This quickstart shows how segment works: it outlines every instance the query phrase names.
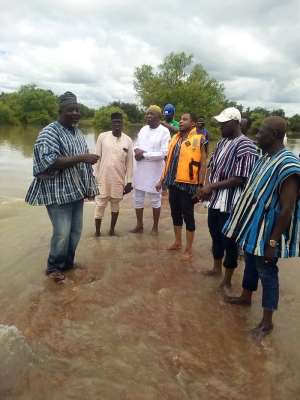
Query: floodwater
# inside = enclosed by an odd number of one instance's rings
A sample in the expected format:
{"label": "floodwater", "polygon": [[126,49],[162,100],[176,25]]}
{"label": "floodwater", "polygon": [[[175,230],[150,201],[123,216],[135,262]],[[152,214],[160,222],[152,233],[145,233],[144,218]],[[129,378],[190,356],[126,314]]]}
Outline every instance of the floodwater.
{"label": "floodwater", "polygon": [[[300,260],[285,261],[280,263],[281,295],[280,309],[275,317],[275,328],[271,336],[257,344],[247,332],[259,321],[261,314],[261,290],[256,295],[252,307],[240,309],[225,303],[217,291],[218,279],[206,278],[199,272],[211,265],[210,242],[207,227],[206,210],[198,204],[196,213],[197,229],[194,261],[190,264],[181,262],[180,254],[170,254],[165,250],[172,238],[171,215],[165,198],[163,206],[159,237],[150,236],[151,210],[145,209],[145,234],[136,236],[128,233],[135,221],[130,197],[124,198],[118,227],[119,237],[108,238],[109,212],[105,218],[102,238],[93,238],[93,203],[85,203],[84,228],[77,254],[81,267],[68,274],[65,284],[58,285],[47,279],[43,273],[47,256],[51,227],[44,207],[25,206],[23,199],[31,178],[31,154],[36,132],[32,130],[11,129],[0,132],[0,304],[1,308],[0,329],[0,400],[32,400],[94,399],[107,400],[200,400],[300,399],[300,349],[299,345],[300,325],[299,313],[300,303]],[[242,260],[234,279],[234,291],[239,291],[243,267]],[[90,148],[94,146],[95,134],[88,129],[87,138]],[[288,144],[296,153],[300,151],[300,139]]]}

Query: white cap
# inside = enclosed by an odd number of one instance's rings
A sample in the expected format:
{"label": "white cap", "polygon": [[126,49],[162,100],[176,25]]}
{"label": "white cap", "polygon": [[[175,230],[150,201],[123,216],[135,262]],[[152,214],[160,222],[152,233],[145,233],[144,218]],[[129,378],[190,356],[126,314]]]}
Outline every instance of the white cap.
{"label": "white cap", "polygon": [[222,123],[232,120],[236,120],[240,122],[241,122],[241,114],[239,110],[237,108],[233,107],[230,107],[225,109],[218,115],[213,117],[219,122]]}

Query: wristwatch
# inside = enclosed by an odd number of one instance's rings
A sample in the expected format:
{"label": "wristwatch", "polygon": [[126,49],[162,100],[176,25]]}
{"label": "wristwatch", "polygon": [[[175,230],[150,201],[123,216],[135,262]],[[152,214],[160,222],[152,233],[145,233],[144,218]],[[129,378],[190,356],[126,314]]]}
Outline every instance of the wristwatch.
{"label": "wristwatch", "polygon": [[269,240],[269,246],[273,248],[277,248],[276,247],[278,243],[276,240],[271,240],[273,239]]}

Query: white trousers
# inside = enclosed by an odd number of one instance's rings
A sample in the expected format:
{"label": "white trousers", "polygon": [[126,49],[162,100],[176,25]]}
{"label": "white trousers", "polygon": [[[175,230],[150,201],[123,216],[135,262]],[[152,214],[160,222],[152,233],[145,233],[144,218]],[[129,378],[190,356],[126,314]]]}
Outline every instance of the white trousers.
{"label": "white trousers", "polygon": [[134,206],[137,210],[138,209],[144,208],[145,197],[146,193],[148,197],[149,197],[152,208],[160,208],[161,206],[161,193],[151,193],[135,189],[134,192]]}

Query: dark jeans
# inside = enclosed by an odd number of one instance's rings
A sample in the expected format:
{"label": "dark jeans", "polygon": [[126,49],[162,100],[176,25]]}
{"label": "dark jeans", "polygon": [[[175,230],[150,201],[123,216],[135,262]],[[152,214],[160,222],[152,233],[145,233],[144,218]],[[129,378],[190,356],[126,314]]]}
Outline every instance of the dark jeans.
{"label": "dark jeans", "polygon": [[245,252],[245,267],[243,279],[243,288],[252,291],[256,291],[258,286],[258,281],[260,278],[262,285],[263,290],[262,299],[262,308],[270,310],[276,310],[278,306],[279,298],[279,287],[278,270],[277,263],[278,259],[274,259],[274,262],[269,263],[265,263],[264,257],[256,256]]}
{"label": "dark jeans", "polygon": [[220,210],[209,208],[208,211],[208,225],[210,233],[212,240],[212,251],[214,259],[218,260],[223,258],[225,252],[225,258],[223,264],[225,268],[233,269],[237,267],[238,251],[238,247],[235,241],[226,237],[222,232],[222,230],[226,222],[230,215],[229,213],[220,212]]}
{"label": "dark jeans", "polygon": [[51,205],[46,207],[53,227],[53,234],[51,240],[50,251],[48,259],[47,271],[45,272],[50,273],[56,271],[62,271],[73,267],[76,248],[80,239],[82,229],[83,207],[83,200],[78,201],[62,205]]}
{"label": "dark jeans", "polygon": [[183,190],[180,190],[173,186],[169,186],[169,201],[171,210],[171,214],[174,226],[182,226],[184,221],[186,225],[186,229],[189,231],[195,231],[194,205],[192,198],[192,195]]}

